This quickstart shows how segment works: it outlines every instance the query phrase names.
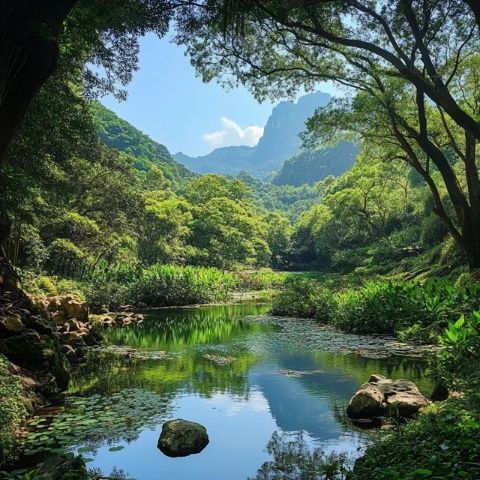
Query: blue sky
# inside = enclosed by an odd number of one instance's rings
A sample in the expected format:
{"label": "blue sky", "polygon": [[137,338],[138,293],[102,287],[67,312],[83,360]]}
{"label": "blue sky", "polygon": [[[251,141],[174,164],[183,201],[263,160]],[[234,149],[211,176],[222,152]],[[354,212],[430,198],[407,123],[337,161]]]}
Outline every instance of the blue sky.
{"label": "blue sky", "polygon": [[[206,154],[218,147],[230,145],[255,145],[262,133],[264,127],[274,105],[270,102],[258,103],[244,87],[228,91],[215,83],[205,84],[195,76],[195,72],[182,48],[170,43],[167,38],[159,39],[151,34],[141,39],[140,68],[135,74],[133,80],[127,87],[128,99],[120,103],[109,95],[100,101],[109,108],[157,141],[164,144],[173,153],[180,151],[193,156]],[[322,84],[321,90],[334,94],[334,87]]]}

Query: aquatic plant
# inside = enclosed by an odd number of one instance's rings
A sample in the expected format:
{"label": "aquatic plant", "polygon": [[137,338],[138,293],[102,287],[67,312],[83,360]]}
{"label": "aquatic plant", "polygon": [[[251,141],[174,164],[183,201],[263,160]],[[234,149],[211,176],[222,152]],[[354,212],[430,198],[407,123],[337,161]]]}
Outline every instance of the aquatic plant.
{"label": "aquatic plant", "polygon": [[[104,396],[97,394],[86,397],[71,397],[67,399],[66,407],[51,417],[37,415],[31,418],[28,423],[30,430],[27,436],[24,455],[31,456],[42,454],[62,454],[73,451],[83,455],[93,452],[106,442],[111,445],[110,450],[115,451],[123,448],[119,443],[123,441],[131,441],[137,438],[143,428],[153,428],[164,418],[169,415],[168,404],[163,396],[141,389],[127,389]],[[82,445],[75,450],[74,446]]]}

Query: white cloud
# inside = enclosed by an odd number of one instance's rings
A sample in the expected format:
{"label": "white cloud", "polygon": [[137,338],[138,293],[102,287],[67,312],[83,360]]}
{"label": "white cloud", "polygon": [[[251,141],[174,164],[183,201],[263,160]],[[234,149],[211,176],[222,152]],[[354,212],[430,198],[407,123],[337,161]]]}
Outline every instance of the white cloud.
{"label": "white cloud", "polygon": [[224,128],[221,130],[204,134],[202,137],[206,142],[213,146],[218,147],[240,145],[255,146],[258,142],[264,131],[263,127],[254,125],[242,127],[233,120],[226,117],[220,117]]}

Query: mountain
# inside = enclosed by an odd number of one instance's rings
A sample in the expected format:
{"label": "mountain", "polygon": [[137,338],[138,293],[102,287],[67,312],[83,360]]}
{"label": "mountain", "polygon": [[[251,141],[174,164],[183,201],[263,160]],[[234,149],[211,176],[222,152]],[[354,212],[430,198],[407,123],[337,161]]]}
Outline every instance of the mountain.
{"label": "mountain", "polygon": [[163,145],[158,143],[110,110],[99,103],[95,101],[92,105],[94,116],[94,123],[100,141],[108,147],[121,151],[133,157],[134,166],[139,170],[147,171],[153,165],[159,166],[162,170],[166,178],[170,180],[175,184],[181,183],[184,180],[196,176],[183,165],[179,164],[171,155],[167,148]]}
{"label": "mountain", "polygon": [[175,159],[191,170],[198,173],[218,173],[226,175],[237,175],[242,171],[247,172],[258,178],[268,178],[281,168],[285,159],[297,153],[300,147],[299,133],[304,130],[306,119],[310,117],[318,107],[325,106],[330,100],[330,95],[322,92],[315,92],[301,97],[297,102],[283,101],[274,107],[265,127],[263,135],[255,147],[240,146],[219,148],[207,155],[198,157],[190,157],[180,152],[174,155]]}
{"label": "mountain", "polygon": [[330,175],[339,176],[344,173],[352,167],[356,156],[359,150],[358,146],[349,142],[341,141],[333,147],[310,151],[303,151],[287,159],[284,163],[280,171],[272,178],[272,183],[276,185],[288,185],[299,186],[305,184],[312,184]]}

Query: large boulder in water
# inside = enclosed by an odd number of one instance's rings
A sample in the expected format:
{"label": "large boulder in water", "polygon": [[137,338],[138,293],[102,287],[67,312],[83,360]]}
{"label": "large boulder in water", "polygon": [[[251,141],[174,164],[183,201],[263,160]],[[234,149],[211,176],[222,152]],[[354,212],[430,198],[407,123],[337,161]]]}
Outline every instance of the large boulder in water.
{"label": "large boulder in water", "polygon": [[176,419],[167,422],[163,425],[161,434],[157,446],[165,455],[172,457],[180,457],[201,452],[209,444],[209,438],[205,427],[197,423],[181,419]]}
{"label": "large boulder in water", "polygon": [[419,390],[415,383],[407,380],[396,380],[388,379],[381,375],[376,374],[371,376],[368,382],[363,384],[351,399],[347,407],[347,413],[350,418],[355,419],[370,419],[385,416],[391,406],[396,406],[400,417],[409,417],[418,412],[420,408],[428,405],[428,401]]}

